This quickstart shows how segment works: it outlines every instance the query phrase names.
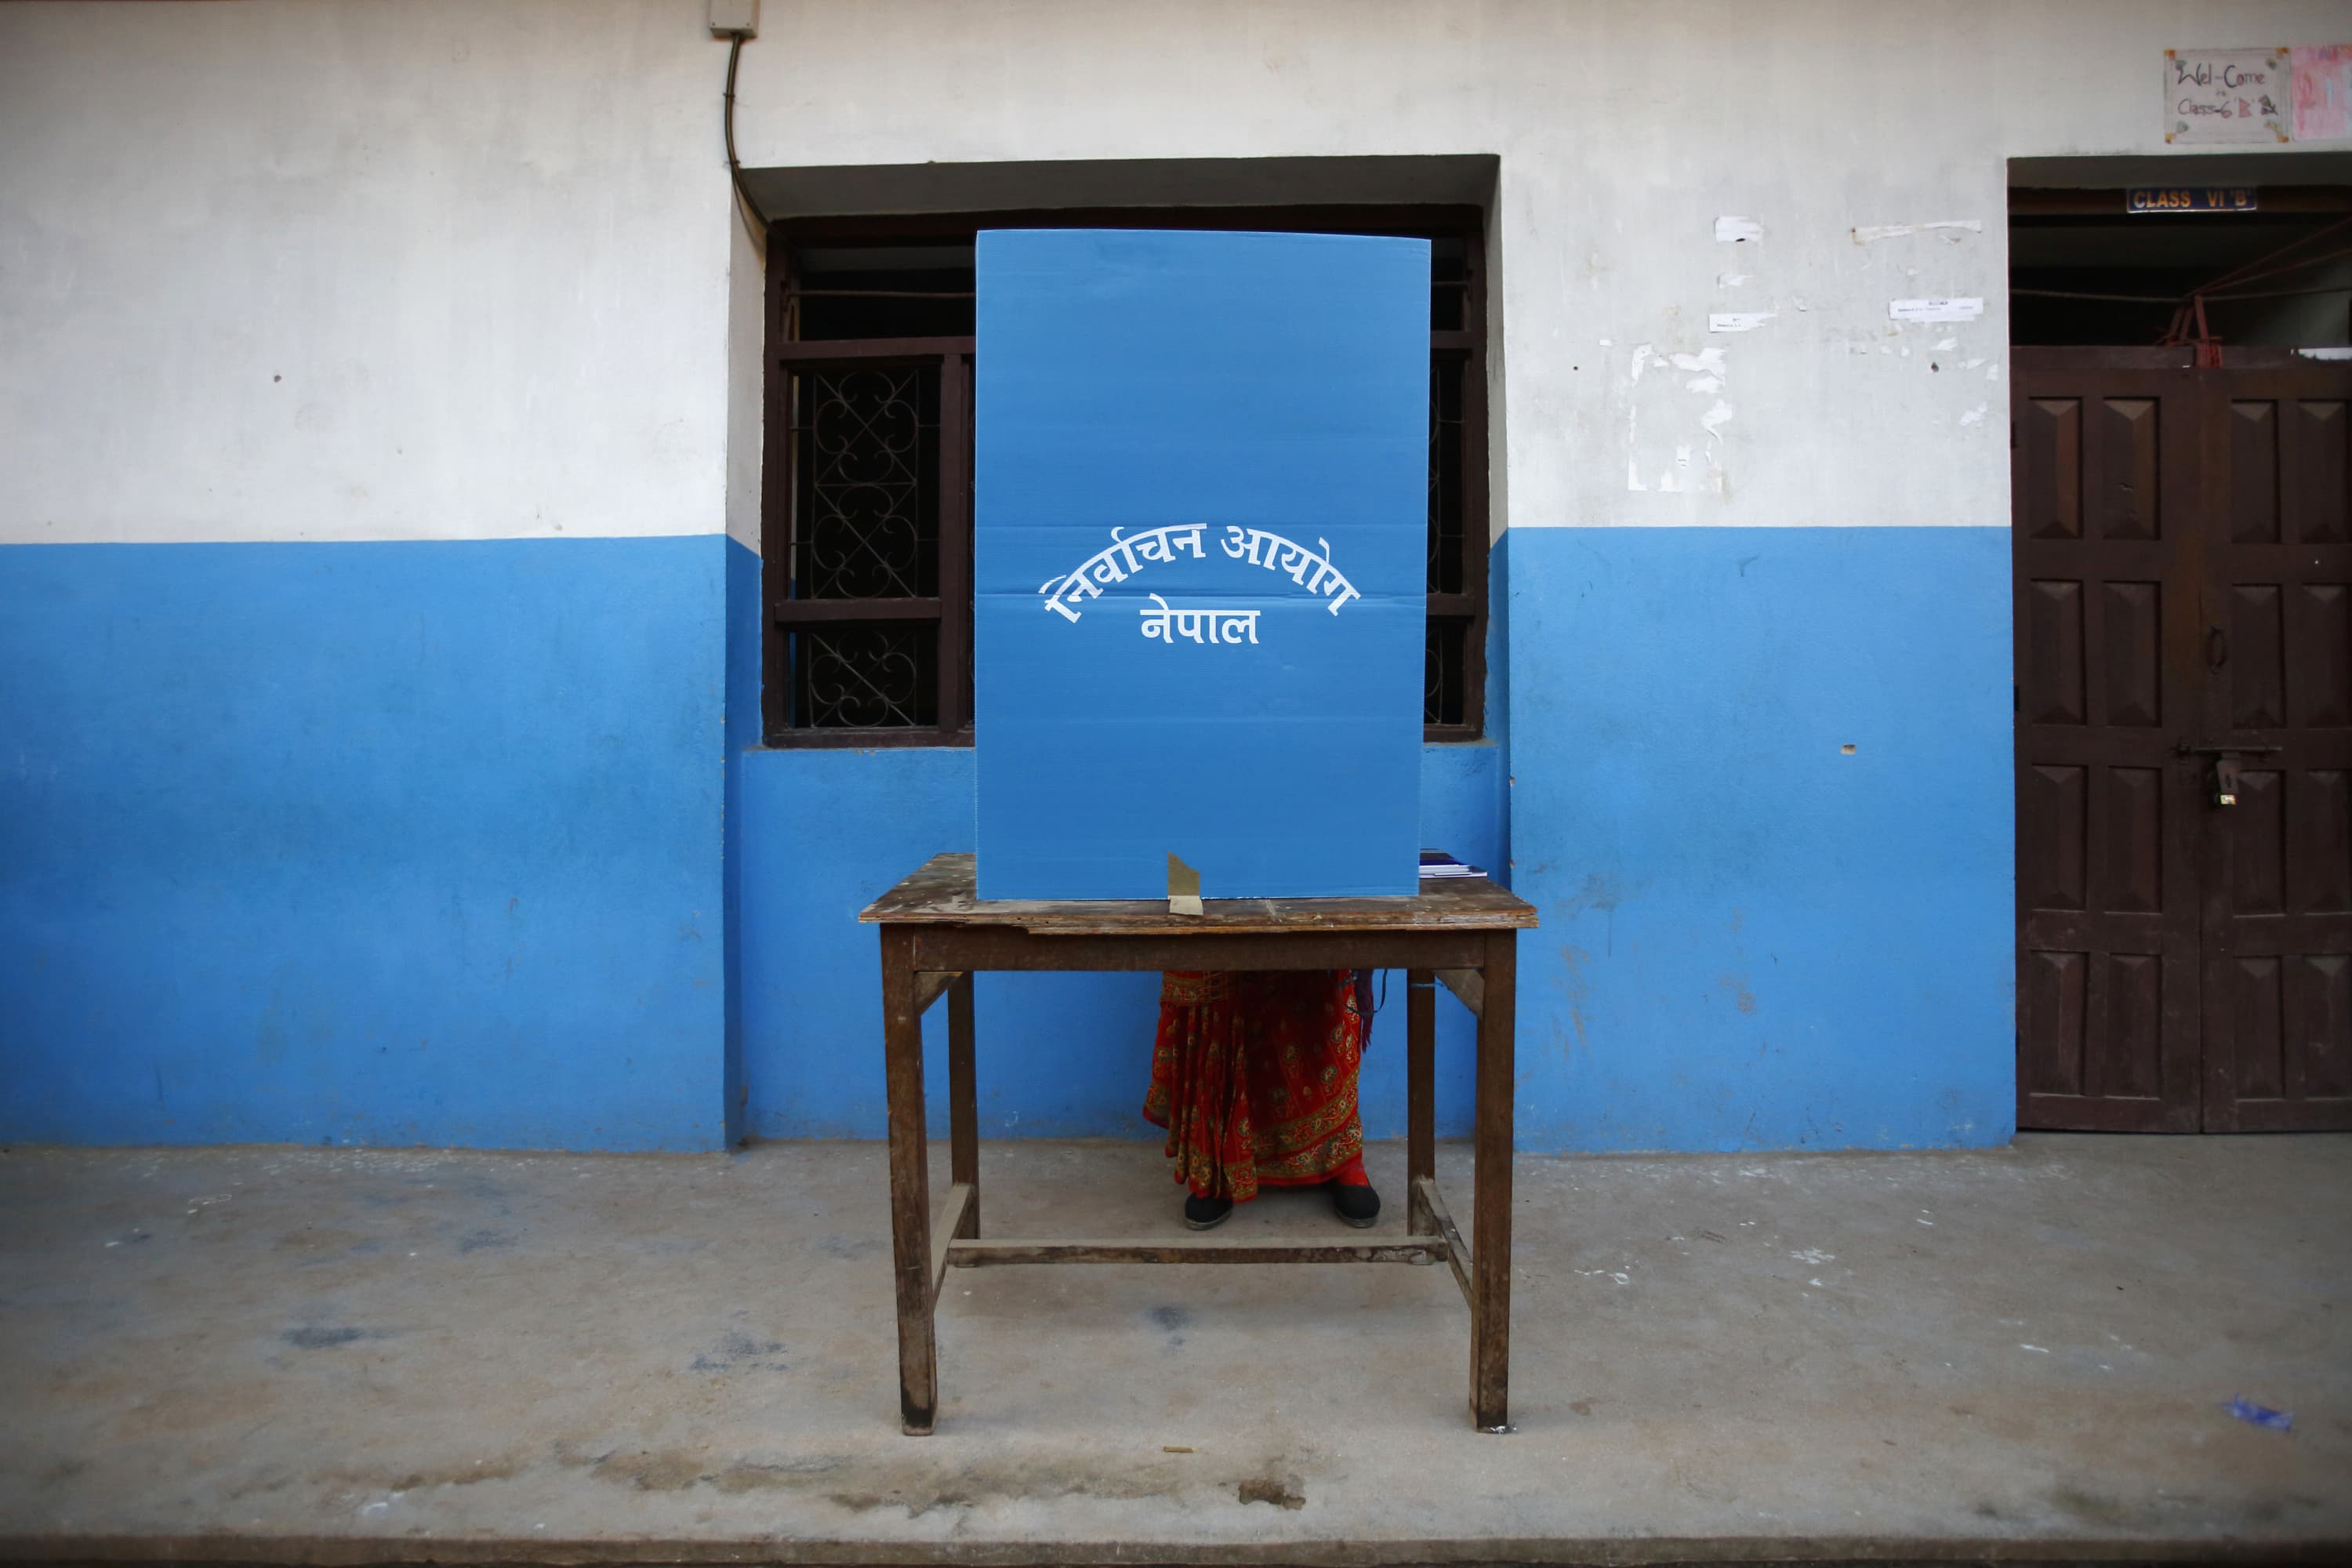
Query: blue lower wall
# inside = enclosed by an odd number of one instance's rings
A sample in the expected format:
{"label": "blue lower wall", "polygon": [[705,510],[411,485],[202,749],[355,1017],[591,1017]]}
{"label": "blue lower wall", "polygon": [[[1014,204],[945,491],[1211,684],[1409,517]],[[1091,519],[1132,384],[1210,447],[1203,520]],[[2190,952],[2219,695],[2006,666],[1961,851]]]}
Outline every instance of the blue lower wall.
{"label": "blue lower wall", "polygon": [[1518,1048],[1520,1144],[1543,1151],[1988,1145],[2013,1132],[2013,900],[2009,534],[2005,528],[1515,530],[1507,535],[1514,887],[1541,909],[1543,929],[1521,939]]}
{"label": "blue lower wall", "polygon": [[[747,1131],[760,1137],[880,1137],[886,1128],[877,933],[856,921],[856,911],[933,854],[974,847],[974,752],[966,748],[761,749],[741,753],[742,1029]],[[1149,1075],[1159,982],[1157,974],[992,974],[975,980],[978,1092],[983,1135],[1160,1137],[1139,1114]],[[1506,856],[1501,748],[1491,744],[1424,747],[1422,773],[1423,838],[1484,866],[1499,867]],[[1366,1123],[1374,1136],[1402,1135],[1404,992],[1402,974],[1391,976],[1362,1083]],[[1439,1083],[1441,1125],[1451,1133],[1468,1130],[1473,1043],[1468,1016],[1447,998],[1440,1002]],[[925,1017],[932,1126],[945,1135],[944,1007]],[[757,646],[757,595],[737,602],[736,644]],[[757,558],[733,544],[733,571],[755,579]],[[735,734],[757,736],[755,710]]]}
{"label": "blue lower wall", "polygon": [[[737,544],[711,538],[468,543],[9,547],[0,563],[0,1139],[97,1142],[259,1141],[707,1149],[731,1136],[877,1136],[883,1128],[875,938],[855,911],[929,855],[973,841],[971,752],[760,749],[758,561]],[[1932,1146],[1999,1142],[2011,1132],[2013,1042],[2007,531],[1999,529],[1612,530],[1515,530],[1496,553],[1489,744],[1424,749],[1423,837],[1506,872],[1545,921],[1521,945],[1518,1133],[1528,1150]],[[1148,1067],[1154,976],[989,976],[978,991],[983,1127],[992,1135],[1152,1135],[1137,1115]],[[1401,1131],[1402,989],[1392,978],[1364,1079],[1368,1130]],[[1441,998],[1441,1126],[1467,1129],[1469,1020]]]}
{"label": "blue lower wall", "polygon": [[442,543],[16,546],[0,551],[0,1139],[85,1142],[305,1142],[636,1149],[716,1147],[721,1139],[725,974],[720,853],[723,540],[702,538]]}
{"label": "blue lower wall", "polygon": [[[875,752],[755,750],[745,761],[744,1063],[750,1091],[747,1129],[761,1137],[877,1137],[885,1127],[877,933],[855,921],[856,911],[932,854],[973,846],[973,753],[968,749],[909,749]],[[1140,1121],[1157,1005],[1158,974],[986,974],[976,979],[977,1073],[982,1129],[988,1136],[1161,1136]],[[1428,747],[1423,764],[1424,834],[1481,864],[1500,863],[1496,747]],[[1402,1134],[1402,976],[1392,976],[1362,1082],[1367,1126],[1376,1136]],[[1440,1100],[1446,1128],[1466,1131],[1472,1079],[1468,1016],[1448,1001],[1441,1006]],[[933,1122],[945,1135],[944,1007],[925,1017]]]}

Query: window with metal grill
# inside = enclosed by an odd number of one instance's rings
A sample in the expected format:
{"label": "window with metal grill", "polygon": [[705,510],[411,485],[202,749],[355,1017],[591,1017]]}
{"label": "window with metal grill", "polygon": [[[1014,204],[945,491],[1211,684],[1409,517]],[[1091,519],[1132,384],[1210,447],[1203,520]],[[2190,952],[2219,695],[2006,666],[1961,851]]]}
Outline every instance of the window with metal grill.
{"label": "window with metal grill", "polygon": [[1482,216],[1475,208],[1075,212],[784,220],[771,231],[763,571],[768,625],[764,647],[763,717],[770,745],[870,746],[971,744],[973,236],[983,226],[1197,227],[1403,235],[1433,239],[1425,736],[1432,741],[1475,740],[1483,731],[1487,547]]}

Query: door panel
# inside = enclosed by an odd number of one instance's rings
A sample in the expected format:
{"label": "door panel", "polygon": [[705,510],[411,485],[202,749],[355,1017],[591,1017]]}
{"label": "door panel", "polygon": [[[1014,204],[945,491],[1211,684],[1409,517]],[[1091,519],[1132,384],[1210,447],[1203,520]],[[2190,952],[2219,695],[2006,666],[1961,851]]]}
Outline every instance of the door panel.
{"label": "door panel", "polygon": [[2203,1126],[2211,1131],[2352,1128],[2352,458],[2345,436],[2352,369],[2336,363],[2230,364],[2202,374],[2213,423],[2227,432],[2208,447],[2222,469],[2206,487],[2221,514],[2206,536],[2202,574],[2216,617],[2209,637],[2208,743],[2245,745],[2236,806],[2205,809],[2202,944],[2205,981]]}
{"label": "door panel", "polygon": [[2192,644],[2197,569],[2195,386],[2176,372],[2019,350],[2013,443],[2020,962],[2019,1124],[2112,1130],[2194,1130],[2199,1115],[2200,957],[2193,773],[2173,753],[2175,731],[2201,696]]}

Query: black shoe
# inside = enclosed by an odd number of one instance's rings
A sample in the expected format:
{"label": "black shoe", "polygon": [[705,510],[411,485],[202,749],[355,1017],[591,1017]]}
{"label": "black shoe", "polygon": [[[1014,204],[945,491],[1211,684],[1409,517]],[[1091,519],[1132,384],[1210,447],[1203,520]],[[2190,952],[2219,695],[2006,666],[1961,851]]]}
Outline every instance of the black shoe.
{"label": "black shoe", "polygon": [[1377,1222],[1381,1207],[1381,1201],[1377,1193],[1370,1184],[1347,1184],[1333,1183],[1331,1188],[1335,1213],[1343,1223],[1357,1228],[1369,1228]]}
{"label": "black shoe", "polygon": [[1219,1226],[1230,1216],[1234,1205],[1232,1198],[1210,1198],[1188,1194],[1183,1205],[1183,1218],[1186,1226],[1192,1230],[1208,1230]]}

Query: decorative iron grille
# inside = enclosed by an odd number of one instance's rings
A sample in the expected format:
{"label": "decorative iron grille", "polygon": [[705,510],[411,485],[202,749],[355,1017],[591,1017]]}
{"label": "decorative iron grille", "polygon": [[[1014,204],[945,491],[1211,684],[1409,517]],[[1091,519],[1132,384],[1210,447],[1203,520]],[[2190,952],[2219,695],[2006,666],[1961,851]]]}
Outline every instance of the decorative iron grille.
{"label": "decorative iron grille", "polygon": [[1423,720],[1425,726],[1459,726],[1466,722],[1467,702],[1465,639],[1468,625],[1456,617],[1431,617],[1426,624],[1426,636]]}
{"label": "decorative iron grille", "polygon": [[1467,362],[1436,358],[1432,364],[1428,426],[1428,563],[1426,592],[1457,595],[1463,589],[1463,380]]}
{"label": "decorative iron grille", "polygon": [[830,730],[912,728],[937,724],[935,626],[904,623],[809,628],[792,634],[789,656],[794,688],[794,710],[809,727]]}
{"label": "decorative iron grille", "polygon": [[798,483],[794,500],[792,564],[794,597],[804,599],[925,598],[937,592],[939,366],[900,365],[811,369],[793,376],[793,465]]}

